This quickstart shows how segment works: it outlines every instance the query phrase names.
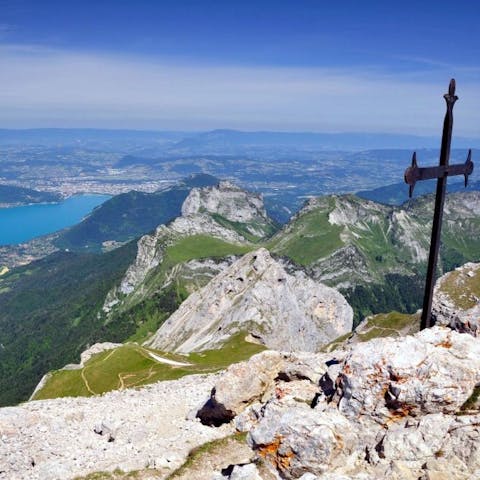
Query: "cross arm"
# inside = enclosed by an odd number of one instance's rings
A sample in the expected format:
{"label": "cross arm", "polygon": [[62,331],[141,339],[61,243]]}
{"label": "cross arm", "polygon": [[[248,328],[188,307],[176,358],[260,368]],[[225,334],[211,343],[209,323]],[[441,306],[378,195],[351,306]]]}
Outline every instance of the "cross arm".
{"label": "cross arm", "polygon": [[417,181],[439,178],[447,176],[464,175],[465,179],[465,186],[467,186],[469,176],[473,171],[473,167],[474,165],[471,159],[471,150],[469,150],[468,156],[466,162],[462,164],[446,165],[442,165],[431,167],[418,167],[416,157],[416,152],[414,152],[412,159],[412,165],[406,169],[404,178],[406,183],[410,186],[409,192],[409,196],[412,196],[414,187]]}

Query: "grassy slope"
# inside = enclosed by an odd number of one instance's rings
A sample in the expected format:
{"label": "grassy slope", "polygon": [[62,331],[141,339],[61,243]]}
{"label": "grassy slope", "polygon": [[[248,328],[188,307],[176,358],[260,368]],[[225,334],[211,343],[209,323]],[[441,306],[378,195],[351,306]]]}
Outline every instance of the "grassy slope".
{"label": "grassy slope", "polygon": [[296,263],[303,266],[309,265],[320,258],[326,257],[343,246],[343,242],[340,238],[340,234],[343,229],[339,226],[330,224],[328,220],[328,214],[335,205],[331,199],[328,209],[315,209],[299,216],[290,224],[288,229],[274,236],[271,241],[267,243],[267,247],[277,254],[286,256],[290,258]]}
{"label": "grassy slope", "polygon": [[[206,351],[185,356],[176,355],[145,348],[131,343],[118,348],[100,353],[91,358],[81,370],[61,370],[53,372],[43,388],[35,395],[35,399],[42,399],[69,396],[89,396],[113,390],[141,386],[161,380],[173,380],[189,374],[208,373],[220,370],[231,364],[247,359],[254,354],[264,350],[263,346],[250,343],[244,341],[245,333],[240,333],[230,338],[221,349]],[[162,363],[149,356],[149,351],[166,358],[191,365],[185,366],[174,366]]]}
{"label": "grassy slope", "polygon": [[323,348],[323,351],[331,352],[336,349],[344,347],[348,344],[352,343],[365,342],[375,338],[388,337],[392,336],[397,337],[403,336],[415,333],[419,330],[420,322],[420,315],[416,313],[414,314],[406,314],[393,311],[392,312],[373,315],[367,318],[359,325],[355,331],[344,335],[338,338]]}
{"label": "grassy slope", "polygon": [[252,246],[232,244],[216,238],[210,237],[206,235],[194,235],[194,236],[182,238],[172,246],[167,248],[165,254],[165,261],[169,264],[174,264],[195,259],[223,257],[229,255],[233,255],[237,254],[242,255],[252,250]]}
{"label": "grassy slope", "polygon": [[459,270],[453,271],[441,282],[440,291],[447,295],[454,305],[464,310],[468,310],[478,304],[478,300],[480,297],[480,269],[476,269],[472,276],[467,275],[465,271]]}

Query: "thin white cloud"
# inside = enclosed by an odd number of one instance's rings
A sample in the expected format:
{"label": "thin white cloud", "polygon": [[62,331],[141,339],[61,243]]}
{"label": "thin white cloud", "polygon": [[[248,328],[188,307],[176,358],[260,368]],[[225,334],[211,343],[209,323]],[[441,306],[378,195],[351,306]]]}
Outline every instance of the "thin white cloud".
{"label": "thin white cloud", "polygon": [[[411,75],[398,76],[383,74],[378,71],[346,70],[244,66],[238,67],[178,63],[171,59],[139,59],[128,57],[61,51],[33,46],[2,45],[0,49],[0,127],[60,126],[171,129],[200,129],[221,128],[328,131],[372,131],[424,133],[439,133],[444,111],[441,95],[446,91],[449,78],[442,74],[428,79],[415,80]],[[456,108],[456,134],[480,136],[480,88],[474,81],[457,78],[461,100]]]}

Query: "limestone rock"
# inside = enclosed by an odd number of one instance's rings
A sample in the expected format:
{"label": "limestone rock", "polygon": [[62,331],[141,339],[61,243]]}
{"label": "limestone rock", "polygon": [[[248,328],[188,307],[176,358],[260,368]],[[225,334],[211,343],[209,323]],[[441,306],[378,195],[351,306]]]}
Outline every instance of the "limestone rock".
{"label": "limestone rock", "polygon": [[246,408],[246,406],[258,400],[264,400],[273,393],[274,380],[283,367],[283,359],[280,353],[273,351],[267,351],[253,356],[249,361],[231,365],[216,384],[207,403],[199,410],[197,417],[201,419],[202,423],[209,425],[221,424],[229,421]]}
{"label": "limestone rock", "polygon": [[249,223],[256,220],[269,221],[264,207],[262,195],[247,192],[228,181],[221,181],[218,186],[202,188],[193,188],[182,206],[182,215],[187,216],[205,212],[219,214],[231,221],[236,222]]}
{"label": "limestone rock", "polygon": [[238,466],[238,465],[234,467],[231,474],[228,478],[230,480],[262,480],[258,471],[258,470],[254,464],[246,464],[248,465]]}
{"label": "limestone rock", "polygon": [[[264,391],[263,398],[236,394],[239,414],[233,419],[237,430],[249,432],[248,441],[257,456],[280,478],[313,480],[317,478],[370,480],[388,478],[400,480],[455,479],[477,478],[480,472],[480,411],[462,411],[462,406],[480,382],[480,342],[470,335],[459,333],[444,327],[435,327],[404,338],[382,338],[347,346],[347,350],[325,354],[308,354],[302,361],[294,354],[283,354],[279,373]],[[261,369],[262,356],[257,354],[255,370]],[[236,372],[248,378],[248,367]],[[302,378],[302,368],[307,374]]]}
{"label": "limestone rock", "polygon": [[341,411],[348,416],[356,416],[366,414],[387,418],[442,412],[451,413],[458,411],[471,394],[475,386],[480,380],[480,342],[467,335],[463,335],[449,329],[439,327],[422,330],[418,335],[397,339],[390,338],[378,339],[354,345],[344,361],[337,381],[336,400]]}
{"label": "limestone rock", "polygon": [[298,479],[303,473],[308,472],[319,475],[344,463],[346,458],[353,453],[359,440],[356,432],[352,429],[348,420],[337,411],[318,412],[303,403],[296,407],[281,408],[274,403],[269,403],[264,407],[263,417],[257,426],[250,432],[249,441],[253,449],[257,451],[259,456],[264,458],[277,469],[284,479]]}
{"label": "limestone rock", "polygon": [[261,248],[244,256],[225,271],[216,276],[206,287],[192,294],[162,326],[147,344],[152,347],[185,353],[219,347],[233,335],[239,332],[248,332],[270,348],[287,351],[317,351],[325,344],[351,330],[353,318],[353,311],[342,295],[333,289],[309,279],[301,271],[291,275],[286,272],[282,265],[274,260],[266,249]]}
{"label": "limestone rock", "polygon": [[444,325],[461,332],[469,333],[474,336],[480,336],[480,263],[468,263],[446,274],[439,279],[435,285],[434,296],[432,306],[432,315],[437,325]]}

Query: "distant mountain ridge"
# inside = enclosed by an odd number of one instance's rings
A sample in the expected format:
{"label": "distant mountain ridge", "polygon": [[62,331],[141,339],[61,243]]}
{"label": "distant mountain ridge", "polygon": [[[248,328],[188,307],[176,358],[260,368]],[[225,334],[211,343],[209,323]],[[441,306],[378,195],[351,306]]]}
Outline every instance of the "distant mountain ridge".
{"label": "distant mountain ridge", "polygon": [[[250,131],[243,131],[223,129],[219,129],[190,136],[176,143],[171,149],[179,151],[186,148],[190,149],[194,146],[197,153],[213,152],[213,148],[234,149],[239,146],[260,147],[275,145],[279,147],[312,148],[338,150],[364,150],[392,148],[434,148],[439,146],[439,139],[434,136],[421,136],[405,134],[353,132],[331,133],[301,132]],[[480,139],[456,137],[455,147],[471,147],[480,146]]]}
{"label": "distant mountain ridge", "polygon": [[[365,199],[388,205],[401,205],[409,200],[408,193],[408,187],[404,182],[384,186],[369,190],[358,191],[354,194]],[[464,181],[452,181],[447,184],[447,193],[451,193],[469,191],[480,191],[480,181],[471,181],[465,188]],[[436,188],[436,182],[434,179],[416,183],[412,198],[416,198],[420,196],[434,193]]]}
{"label": "distant mountain ridge", "polygon": [[[37,129],[0,129],[0,144],[6,145],[11,144],[73,144],[93,142],[107,144],[112,141],[120,142],[140,140],[149,143],[163,142],[166,147],[178,150],[193,146],[197,148],[204,148],[246,145],[257,146],[274,145],[288,147],[302,147],[328,149],[350,149],[359,150],[381,148],[432,148],[439,147],[440,139],[435,136],[423,136],[417,135],[373,132],[341,132],[337,133],[313,132],[246,131],[227,129],[220,129],[203,132],[114,129],[89,129],[39,128]],[[455,147],[470,148],[480,148],[480,138],[455,137]],[[197,153],[203,153],[200,149]]]}

